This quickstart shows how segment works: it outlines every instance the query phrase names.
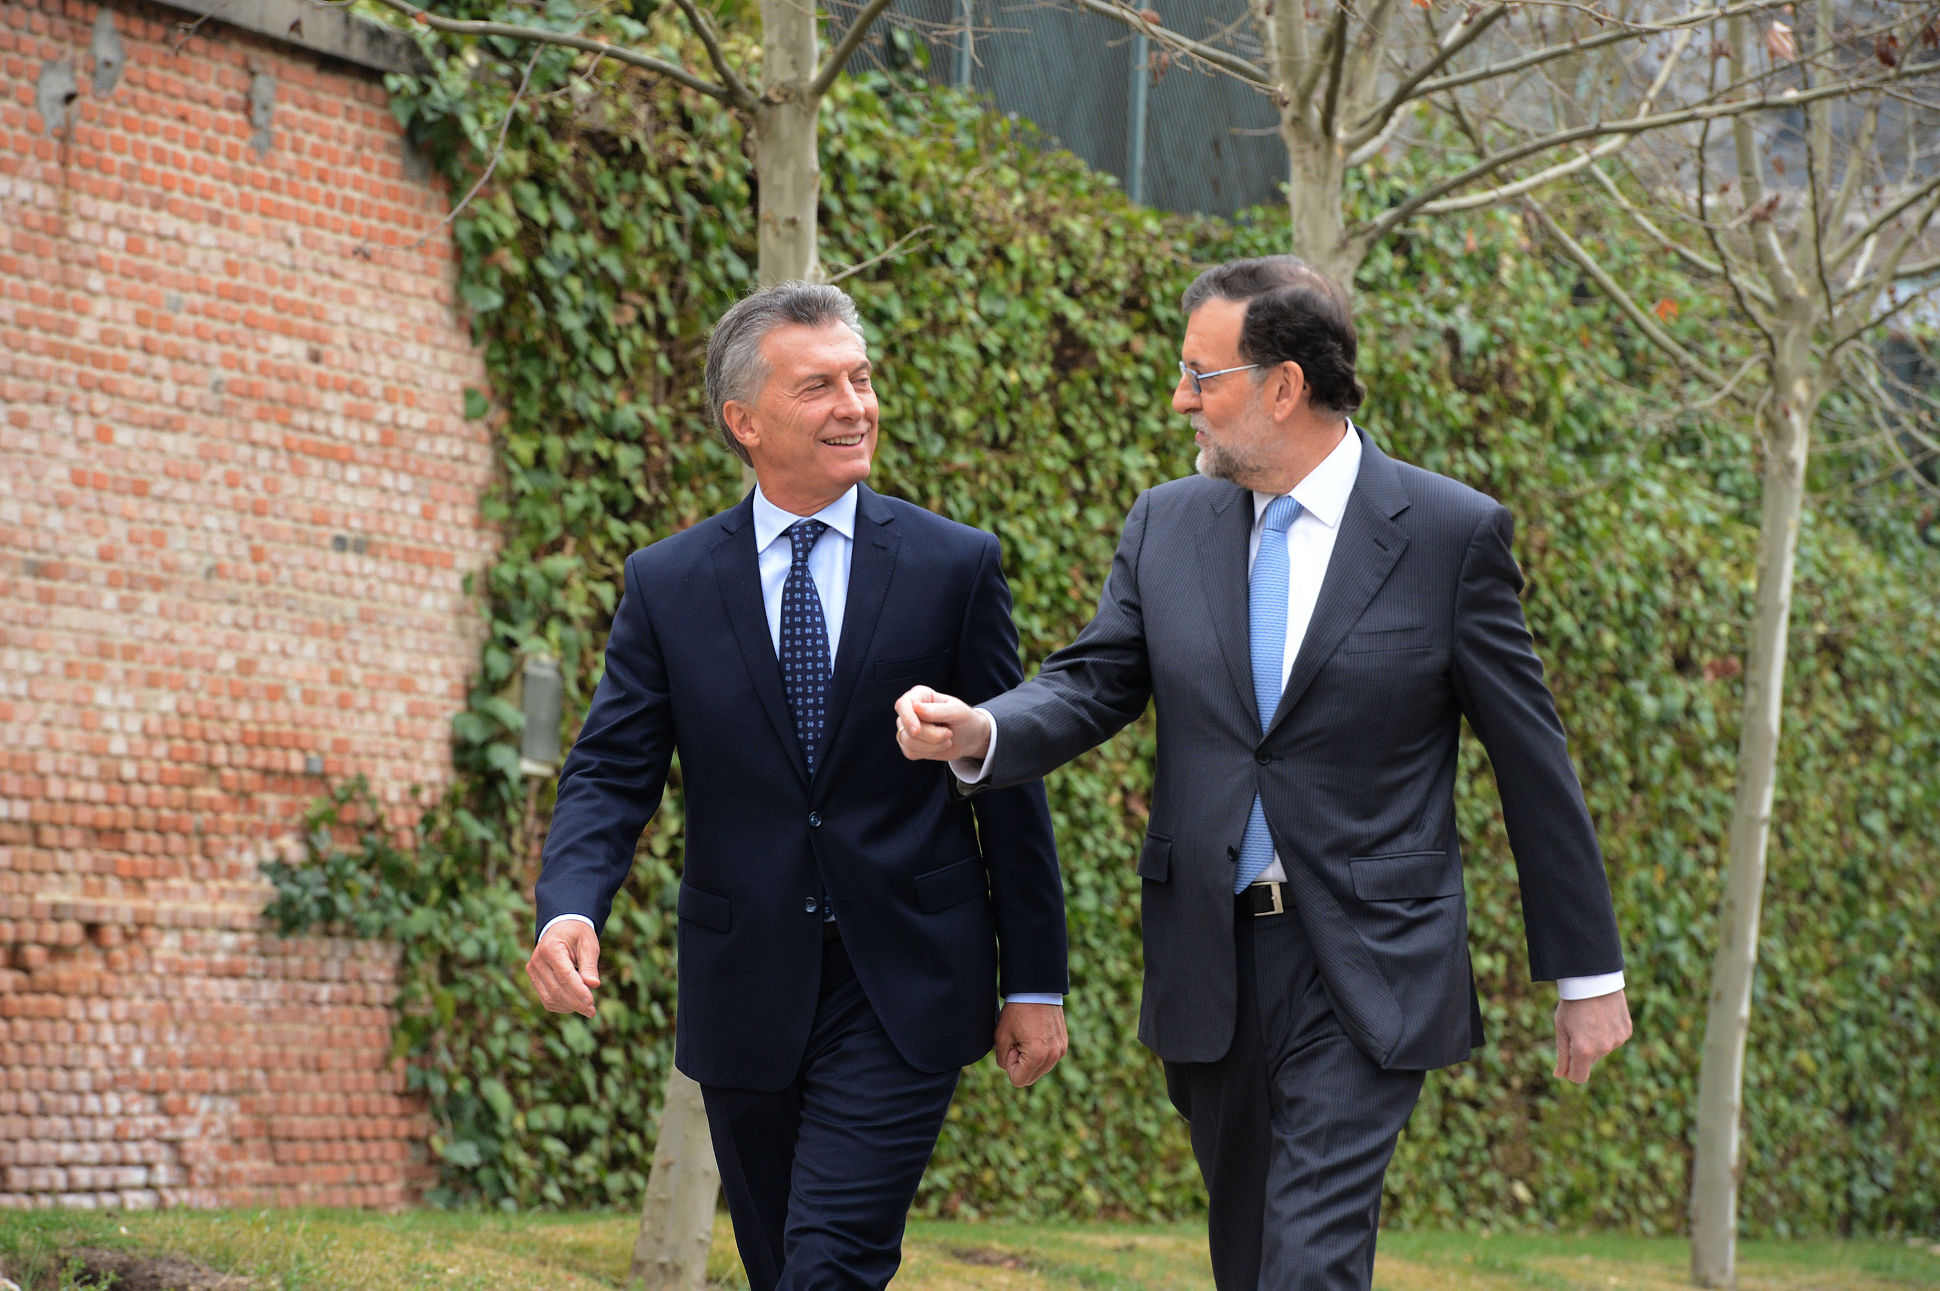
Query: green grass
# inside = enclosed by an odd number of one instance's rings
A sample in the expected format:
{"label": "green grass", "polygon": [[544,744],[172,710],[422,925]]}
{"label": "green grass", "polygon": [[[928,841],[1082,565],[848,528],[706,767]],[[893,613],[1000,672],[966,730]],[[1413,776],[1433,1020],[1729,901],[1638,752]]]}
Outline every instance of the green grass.
{"label": "green grass", "polygon": [[[607,1291],[621,1284],[637,1222],[624,1214],[513,1215],[428,1211],[388,1215],[344,1211],[266,1210],[111,1214],[66,1211],[0,1212],[0,1267],[29,1291],[57,1291],[66,1250],[87,1245],[188,1257],[222,1271],[251,1276],[261,1291],[481,1291],[544,1286],[550,1291]],[[911,1225],[899,1291],[1211,1291],[1202,1225],[1047,1225],[918,1221]],[[1536,1236],[1403,1231],[1384,1235],[1374,1283],[1379,1291],[1663,1291],[1687,1285],[1688,1245],[1680,1240],[1613,1236]],[[1940,1288],[1940,1242],[1747,1242],[1740,1251],[1742,1291],[1887,1291],[1891,1288]],[[743,1286],[728,1225],[719,1222],[709,1272],[720,1286]]]}

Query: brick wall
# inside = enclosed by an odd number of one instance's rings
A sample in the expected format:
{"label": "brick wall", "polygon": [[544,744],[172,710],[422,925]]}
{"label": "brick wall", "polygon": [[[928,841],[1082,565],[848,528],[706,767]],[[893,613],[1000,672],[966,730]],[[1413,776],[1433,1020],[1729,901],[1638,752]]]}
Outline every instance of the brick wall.
{"label": "brick wall", "polygon": [[[385,948],[346,940],[282,940],[262,929],[259,858],[291,844],[292,822],[329,778],[365,771],[390,799],[447,774],[447,725],[478,655],[480,620],[460,581],[487,561],[495,540],[478,515],[492,460],[483,427],[462,420],[462,390],[484,376],[456,312],[442,190],[410,169],[377,72],[210,22],[180,45],[182,13],[129,0],[110,6],[126,69],[111,93],[90,90],[96,4],[4,0],[0,29],[0,1205],[403,1204],[423,1174],[424,1118],[387,1056],[396,961]],[[48,134],[35,93],[45,64],[66,59],[80,87],[63,134]],[[259,74],[275,86],[268,151],[253,148],[249,89]]]}

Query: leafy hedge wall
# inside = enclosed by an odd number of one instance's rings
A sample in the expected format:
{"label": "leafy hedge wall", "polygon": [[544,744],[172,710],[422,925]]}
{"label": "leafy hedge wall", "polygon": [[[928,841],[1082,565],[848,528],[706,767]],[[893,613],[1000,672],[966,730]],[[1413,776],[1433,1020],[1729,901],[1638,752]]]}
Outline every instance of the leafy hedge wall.
{"label": "leafy hedge wall", "polygon": [[[633,1204],[641,1193],[671,1041],[673,912],[683,819],[677,776],[608,927],[598,1021],[541,1014],[519,969],[530,942],[530,873],[547,806],[517,779],[510,683],[522,650],[544,647],[566,661],[568,726],[585,710],[625,554],[736,501],[739,465],[708,434],[700,377],[705,328],[753,279],[752,173],[741,129],[707,102],[606,70],[574,89],[551,54],[541,57],[492,184],[456,223],[460,284],[494,381],[473,409],[497,428],[505,484],[492,504],[506,547],[481,588],[494,625],[470,707],[453,726],[460,788],[430,809],[403,851],[353,786],[316,812],[315,865],[276,871],[286,928],[338,921],[400,938],[409,962],[401,1040],[437,1114],[443,1197],[520,1205]],[[1470,741],[1459,808],[1468,851],[1476,962],[1492,1043],[1476,1060],[1433,1077],[1389,1176],[1392,1223],[1606,1225],[1665,1232],[1682,1226],[1697,1057],[1731,784],[1756,520],[1755,450],[1742,428],[1682,415],[1680,390],[1617,321],[1503,216],[1437,224],[1376,251],[1360,281],[1367,424],[1392,453],[1489,490],[1516,511],[1530,614],[1604,839],[1627,946],[1636,1037],[1583,1092],[1548,1077],[1552,989],[1527,983],[1514,878],[1485,761]],[[971,104],[878,78],[844,81],[826,112],[823,261],[836,271],[924,228],[902,251],[846,281],[871,329],[885,419],[874,485],[1002,536],[1028,669],[1090,617],[1123,514],[1141,488],[1191,469],[1190,432],[1168,408],[1183,286],[1206,261],[1285,249],[1277,217],[1228,224],[1158,215]],[[1930,592],[1940,563],[1889,516],[1867,540],[1823,509],[1806,528],[1748,1103],[1745,1219],[1754,1231],[1940,1229],[1940,978],[1932,937],[1940,782],[1940,618]],[[1070,1056],[1050,1080],[1016,1093],[988,1063],[968,1073],[917,1203],[924,1213],[1168,1216],[1203,1204],[1185,1137],[1134,1034],[1139,967],[1134,857],[1149,790],[1150,719],[1048,780],[1067,883],[1073,965]],[[395,108],[462,193],[488,153],[510,94],[489,60],[475,73],[454,60],[436,82],[394,82]],[[1702,300],[1665,278],[1693,344],[1717,329]],[[1633,283],[1667,271],[1609,240]],[[1383,203],[1389,174],[1358,198]]]}

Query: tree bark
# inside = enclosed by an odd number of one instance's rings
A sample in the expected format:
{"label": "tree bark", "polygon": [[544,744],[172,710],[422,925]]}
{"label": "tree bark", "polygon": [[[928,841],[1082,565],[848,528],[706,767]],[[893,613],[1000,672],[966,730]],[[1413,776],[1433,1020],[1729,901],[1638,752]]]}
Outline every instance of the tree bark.
{"label": "tree bark", "polygon": [[1765,460],[1756,590],[1742,713],[1736,788],[1720,914],[1720,943],[1714,967],[1700,1071],[1692,1200],[1693,1279],[1701,1287],[1734,1287],[1738,1179],[1741,1166],[1742,1090],[1784,693],[1789,616],[1812,419],[1821,395],[1811,371],[1808,329],[1795,326],[1775,348],[1771,403],[1765,412]]}
{"label": "tree bark", "polygon": [[817,132],[820,100],[811,90],[817,67],[817,37],[814,7],[795,0],[761,0],[764,37],[762,99],[755,112],[755,156],[758,193],[758,274],[763,285],[786,279],[819,279],[817,248],[820,169]]}
{"label": "tree bark", "polygon": [[1366,249],[1350,246],[1346,234],[1343,192],[1346,161],[1336,140],[1318,137],[1304,124],[1283,119],[1281,133],[1291,162],[1288,197],[1291,226],[1291,250],[1296,256],[1350,293]]}
{"label": "tree bark", "polygon": [[[820,280],[817,250],[820,167],[818,129],[821,98],[811,90],[817,70],[818,42],[814,7],[791,0],[762,0],[763,42],[762,96],[753,113],[758,208],[758,279],[764,286],[788,279]],[[720,1177],[699,1085],[670,1067],[654,1160],[629,1280],[642,1291],[702,1291]],[[754,487],[752,468],[743,468],[744,489]]]}
{"label": "tree bark", "polygon": [[700,1087],[693,1080],[670,1068],[650,1179],[627,1283],[640,1291],[703,1291],[719,1186],[719,1172],[712,1148]]}

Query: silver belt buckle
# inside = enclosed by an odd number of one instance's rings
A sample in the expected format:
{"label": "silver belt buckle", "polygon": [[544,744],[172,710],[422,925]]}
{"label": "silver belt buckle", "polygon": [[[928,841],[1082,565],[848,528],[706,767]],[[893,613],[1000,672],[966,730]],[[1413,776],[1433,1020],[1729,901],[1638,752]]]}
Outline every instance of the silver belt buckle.
{"label": "silver belt buckle", "polygon": [[1268,910],[1257,910],[1253,912],[1255,917],[1266,917],[1283,913],[1285,909],[1283,901],[1281,881],[1270,881],[1266,883],[1251,885],[1268,888],[1272,899],[1272,908]]}

